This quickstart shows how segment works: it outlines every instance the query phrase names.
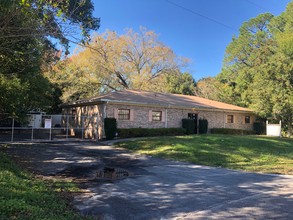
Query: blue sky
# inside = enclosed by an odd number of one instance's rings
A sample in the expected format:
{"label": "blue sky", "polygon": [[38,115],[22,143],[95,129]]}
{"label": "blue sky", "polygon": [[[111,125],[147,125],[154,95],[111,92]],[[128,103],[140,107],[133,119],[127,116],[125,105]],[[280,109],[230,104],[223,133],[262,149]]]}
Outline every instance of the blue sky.
{"label": "blue sky", "polygon": [[108,29],[121,34],[125,33],[125,28],[131,28],[137,31],[142,26],[159,34],[159,40],[171,48],[178,55],[191,59],[191,64],[188,70],[196,80],[205,77],[217,75],[221,70],[222,63],[226,47],[231,40],[233,35],[237,35],[240,26],[244,22],[262,13],[267,12],[277,15],[284,11],[290,0],[93,0],[95,8],[94,16],[101,18],[101,26],[98,33],[102,33]]}

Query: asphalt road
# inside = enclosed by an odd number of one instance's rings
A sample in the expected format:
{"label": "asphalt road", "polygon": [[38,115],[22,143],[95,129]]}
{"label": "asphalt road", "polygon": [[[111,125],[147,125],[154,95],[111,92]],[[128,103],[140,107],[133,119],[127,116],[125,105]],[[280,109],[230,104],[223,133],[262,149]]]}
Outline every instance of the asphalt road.
{"label": "asphalt road", "polygon": [[[131,153],[122,149],[116,149],[110,146],[87,142],[61,142],[57,143],[13,145],[6,150],[25,167],[36,173],[49,177],[61,177],[74,179],[83,189],[83,193],[74,195],[73,204],[83,215],[92,215],[100,219],[237,219],[292,219],[293,213],[293,176],[271,175],[248,173],[231,170],[196,165],[159,159]],[[129,171],[130,176],[116,179],[109,179],[96,175],[105,167],[117,168]]]}

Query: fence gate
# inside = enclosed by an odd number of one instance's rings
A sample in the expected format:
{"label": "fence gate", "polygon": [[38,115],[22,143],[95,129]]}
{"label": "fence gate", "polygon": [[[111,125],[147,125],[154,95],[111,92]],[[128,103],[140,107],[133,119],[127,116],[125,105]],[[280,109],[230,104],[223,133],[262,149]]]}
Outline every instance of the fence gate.
{"label": "fence gate", "polygon": [[98,117],[92,116],[61,115],[50,115],[30,114],[25,117],[21,119],[5,115],[0,115],[0,142],[17,142],[28,141],[32,142],[37,141],[50,141],[67,140],[71,140],[75,138],[83,140],[86,139],[98,140],[98,133],[97,135],[98,127]]}
{"label": "fence gate", "polygon": [[281,137],[281,121],[279,121],[279,124],[269,124],[267,120],[266,122],[266,130],[267,136],[276,136]]}

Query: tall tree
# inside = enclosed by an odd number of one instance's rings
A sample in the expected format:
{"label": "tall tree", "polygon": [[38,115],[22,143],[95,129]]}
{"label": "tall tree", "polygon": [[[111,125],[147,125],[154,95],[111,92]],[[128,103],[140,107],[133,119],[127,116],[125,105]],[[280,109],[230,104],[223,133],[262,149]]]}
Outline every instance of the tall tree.
{"label": "tall tree", "polygon": [[[197,84],[195,92],[196,95],[201,97],[213,100],[224,101],[225,98],[221,98],[221,94],[223,94],[223,90],[225,89],[223,84],[221,84],[216,78],[210,77],[206,77],[208,78],[203,78],[198,81]],[[225,94],[227,94],[226,91]]]}
{"label": "tall tree", "polygon": [[[40,108],[47,110],[52,109],[50,106],[58,101],[58,88],[51,83],[42,75],[42,71],[48,68],[50,64],[58,59],[54,43],[57,40],[65,48],[66,53],[68,49],[68,42],[77,38],[82,42],[87,41],[90,29],[96,30],[99,26],[99,19],[92,17],[93,6],[90,0],[69,0],[65,1],[45,0],[40,1],[36,0],[5,0],[0,2],[0,76],[1,80],[0,113],[6,113],[18,115],[29,110]],[[18,94],[17,99],[13,96],[8,94]]]}
{"label": "tall tree", "polygon": [[83,60],[78,55],[74,55],[67,59],[59,61],[56,65],[53,66],[51,70],[45,73],[46,77],[50,78],[51,83],[55,84],[61,91],[61,97],[60,97],[63,102],[68,102],[90,97],[103,93],[108,92],[104,90],[103,83],[100,83],[104,80],[96,75],[85,65]]}
{"label": "tall tree", "polygon": [[[256,100],[254,100],[253,107],[258,111],[266,115],[282,121],[290,137],[292,135],[293,125],[293,15],[293,2],[288,4],[286,11],[279,16],[272,19],[270,26],[274,41],[273,54],[268,61],[263,67],[259,75],[255,81],[255,88],[259,87],[259,81],[266,82],[266,93],[261,97],[257,96]],[[263,103],[263,100],[268,100],[271,105],[264,105],[265,107],[258,103]]]}
{"label": "tall tree", "polygon": [[144,28],[141,28],[139,32],[137,33],[130,29],[123,35],[118,36],[115,32],[108,31],[102,35],[97,35],[93,38],[93,42],[88,45],[90,49],[86,49],[83,53],[88,53],[90,56],[90,62],[94,65],[99,73],[109,77],[112,79],[107,86],[111,87],[114,89],[124,88],[149,89],[155,79],[159,78],[159,76],[178,69],[186,63],[186,62],[177,57],[171,49],[159,41],[157,35],[152,31],[148,31]]}
{"label": "tall tree", "polygon": [[[9,43],[9,45],[19,41],[23,37],[31,36],[36,38],[43,37],[48,37],[57,39],[68,50],[68,41],[87,42],[89,38],[89,34],[90,30],[98,30],[100,20],[92,15],[94,9],[91,0],[67,0],[63,1],[51,0],[4,0],[0,2],[1,9],[0,20],[0,39],[6,39],[5,43]],[[18,18],[23,18],[23,21]]]}
{"label": "tall tree", "polygon": [[237,37],[233,37],[232,41],[226,49],[226,52],[224,60],[224,66],[220,75],[216,76],[220,81],[228,85],[226,91],[226,101],[235,104],[243,106],[248,106],[251,102],[250,98],[251,96],[250,91],[248,88],[252,83],[255,73],[257,73],[260,66],[268,61],[268,57],[273,54],[272,48],[273,41],[271,37],[271,34],[268,28],[268,25],[273,16],[267,12],[266,14],[262,14],[246,22],[241,26],[239,36]]}
{"label": "tall tree", "polygon": [[[191,94],[194,86],[194,81],[191,75],[187,73],[181,73],[180,68],[188,64],[188,60],[185,58],[177,57],[171,49],[158,40],[158,36],[152,31],[148,31],[142,27],[138,33],[130,29],[125,34],[121,35],[111,31],[107,31],[103,34],[94,36],[91,43],[87,44],[85,48],[81,48],[79,52],[67,62],[67,66],[62,69],[54,70],[50,78],[61,86],[64,92],[63,100],[68,101],[86,96],[90,96],[94,93],[97,94],[113,90],[117,90],[125,88],[166,92],[187,93]],[[68,74],[65,72],[75,72],[70,79],[72,82],[77,81],[77,83],[71,87],[66,86],[62,80]],[[91,78],[89,85],[85,89],[84,82]],[[180,88],[173,88],[180,85],[174,81],[181,81]],[[84,76],[77,80],[79,73]],[[75,68],[76,71],[70,71],[70,68]]]}
{"label": "tall tree", "polygon": [[293,56],[293,21],[292,17],[293,11],[293,2],[288,4],[286,11],[279,16],[274,17],[270,14],[263,14],[244,23],[240,29],[239,36],[233,38],[226,50],[226,54],[224,62],[224,66],[221,74],[216,78],[228,88],[223,95],[228,102],[252,108],[262,117],[271,118],[282,120],[289,135],[292,133],[293,121]]}
{"label": "tall tree", "polygon": [[175,72],[166,74],[165,76],[166,78],[166,83],[167,91],[165,91],[165,92],[177,94],[192,95],[196,94],[195,93],[196,87],[196,83],[192,75],[187,72],[182,73],[177,71]]}

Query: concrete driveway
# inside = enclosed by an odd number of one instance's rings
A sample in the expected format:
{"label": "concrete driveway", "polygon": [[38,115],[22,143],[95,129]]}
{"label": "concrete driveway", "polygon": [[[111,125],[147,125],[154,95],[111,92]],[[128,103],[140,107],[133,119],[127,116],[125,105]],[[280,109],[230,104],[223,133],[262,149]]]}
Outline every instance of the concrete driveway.
{"label": "concrete driveway", "polygon": [[[83,215],[92,215],[100,219],[292,219],[293,213],[293,176],[269,175],[242,172],[231,170],[196,165],[159,159],[131,153],[122,149],[115,149],[110,146],[87,142],[61,142],[57,143],[48,143],[25,145],[14,145],[7,149],[8,153],[19,160],[22,165],[35,172],[45,176],[60,176],[74,179],[85,192],[74,196],[73,204]],[[132,176],[117,179],[97,178],[97,173],[105,166],[124,169],[130,172]]]}

